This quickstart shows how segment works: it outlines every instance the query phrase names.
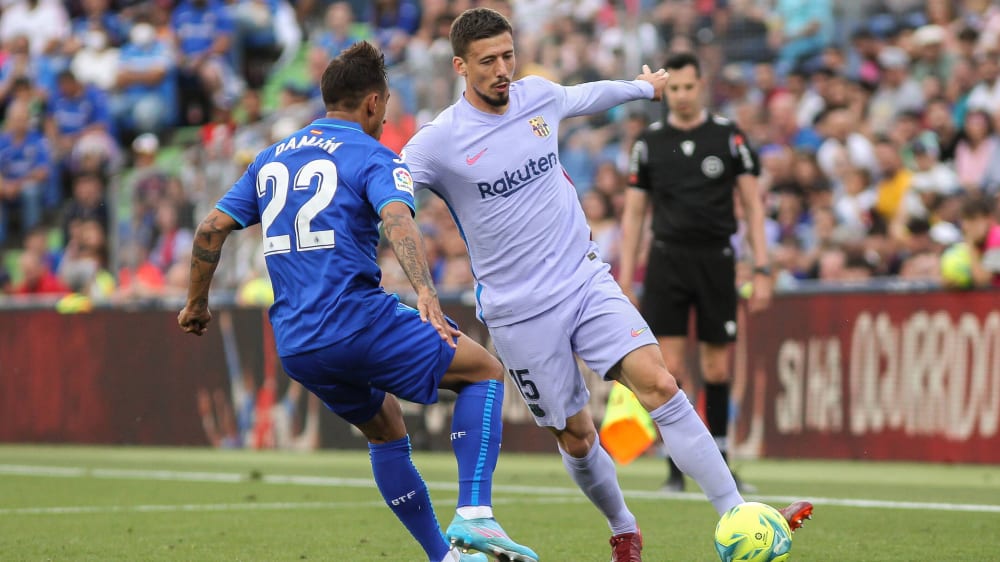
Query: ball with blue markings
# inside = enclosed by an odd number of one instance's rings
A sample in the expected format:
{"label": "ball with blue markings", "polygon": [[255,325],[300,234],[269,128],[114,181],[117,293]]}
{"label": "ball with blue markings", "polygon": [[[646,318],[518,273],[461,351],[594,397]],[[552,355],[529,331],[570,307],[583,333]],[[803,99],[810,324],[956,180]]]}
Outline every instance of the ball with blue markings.
{"label": "ball with blue markings", "polygon": [[792,533],[787,522],[778,510],[768,505],[756,502],[746,502],[733,508],[723,515],[717,525],[715,533],[715,548],[722,562],[778,562],[788,560],[792,544]]}

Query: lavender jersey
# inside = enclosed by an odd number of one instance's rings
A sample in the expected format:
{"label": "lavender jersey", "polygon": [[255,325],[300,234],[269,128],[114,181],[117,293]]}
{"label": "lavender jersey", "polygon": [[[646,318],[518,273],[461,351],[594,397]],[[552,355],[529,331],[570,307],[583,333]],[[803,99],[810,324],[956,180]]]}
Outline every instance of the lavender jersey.
{"label": "lavender jersey", "polygon": [[652,98],[653,86],[643,81],[602,81],[564,87],[538,77],[528,77],[510,84],[510,102],[504,115],[487,114],[473,107],[464,96],[417,132],[402,151],[417,188],[428,188],[446,201],[467,245],[476,282],[476,299],[480,319],[489,326],[507,325],[523,321],[549,309],[584,285],[596,272],[608,269],[598,254],[572,183],[559,162],[558,129],[561,119],[602,111],[627,101]]}

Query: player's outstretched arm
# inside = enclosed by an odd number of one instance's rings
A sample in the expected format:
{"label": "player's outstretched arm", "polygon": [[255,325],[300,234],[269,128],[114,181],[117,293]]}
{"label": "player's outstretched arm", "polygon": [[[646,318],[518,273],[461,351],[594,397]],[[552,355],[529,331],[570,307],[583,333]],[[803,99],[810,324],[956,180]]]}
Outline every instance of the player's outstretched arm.
{"label": "player's outstretched arm", "polygon": [[642,73],[638,75],[636,79],[647,82],[653,87],[654,93],[652,100],[659,101],[666,86],[669,78],[669,74],[665,69],[661,68],[654,72],[652,72],[649,66],[644,64],[642,68]]}
{"label": "player's outstretched arm", "polygon": [[430,322],[444,340],[455,348],[455,339],[459,336],[460,332],[448,324],[441,309],[430,272],[419,229],[413,218],[410,207],[401,202],[393,201],[384,206],[381,212],[384,232],[394,251],[400,264],[418,295],[418,308],[422,321]]}
{"label": "player's outstretched arm", "polygon": [[647,65],[643,65],[643,71],[634,81],[612,80],[600,80],[562,88],[563,96],[562,117],[572,117],[597,113],[626,102],[638,100],[659,100],[666,86],[669,74],[662,68],[653,73]]}
{"label": "player's outstretched arm", "polygon": [[187,303],[178,316],[178,323],[182,330],[199,336],[205,333],[212,317],[208,307],[208,297],[211,283],[221,255],[222,246],[230,233],[239,226],[233,218],[214,208],[200,224],[195,235],[192,251],[190,277]]}

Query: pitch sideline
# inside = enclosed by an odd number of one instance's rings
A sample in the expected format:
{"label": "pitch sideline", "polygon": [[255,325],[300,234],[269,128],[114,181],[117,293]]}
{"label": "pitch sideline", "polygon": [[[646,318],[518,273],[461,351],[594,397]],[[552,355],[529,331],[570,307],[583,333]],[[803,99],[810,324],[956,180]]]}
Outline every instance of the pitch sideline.
{"label": "pitch sideline", "polygon": [[[20,476],[115,479],[232,483],[260,482],[270,484],[356,488],[376,488],[372,479],[292,475],[254,475],[230,472],[197,472],[162,470],[116,469],[5,464],[0,464],[0,474]],[[95,513],[105,509],[109,511],[205,511],[235,509],[290,509],[298,507],[316,509],[349,506],[383,505],[382,502],[318,502],[296,503],[275,502],[250,504],[196,504],[148,506],[93,508],[99,511],[87,511],[91,507],[21,508],[0,509],[0,515],[39,513]],[[817,505],[880,509],[924,510],[955,512],[1000,513],[1000,505],[936,502],[917,502],[878,500],[859,498],[796,497],[776,495],[747,495],[745,499],[773,503],[789,502],[799,499],[808,499]],[[553,502],[555,497],[583,500],[579,489],[571,488],[495,485],[493,489],[498,492],[547,496],[540,501]],[[653,491],[625,490],[625,497],[636,500],[659,500],[706,501],[702,493],[672,493]],[[427,486],[431,490],[457,491],[457,483],[428,481]]]}

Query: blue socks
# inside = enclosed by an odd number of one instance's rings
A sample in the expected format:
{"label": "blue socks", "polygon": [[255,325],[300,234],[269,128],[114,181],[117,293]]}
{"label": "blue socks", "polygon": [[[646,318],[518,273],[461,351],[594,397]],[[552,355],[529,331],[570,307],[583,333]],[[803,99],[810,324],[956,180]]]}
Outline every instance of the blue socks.
{"label": "blue socks", "polygon": [[398,440],[382,444],[369,444],[371,464],[375,481],[386,503],[411,534],[423,548],[431,561],[441,561],[450,549],[443,536],[432,506],[429,494],[425,483],[412,462],[410,440],[407,436]]}
{"label": "blue socks", "polygon": [[458,507],[471,506],[492,506],[492,479],[499,455],[502,432],[501,413],[504,395],[503,381],[489,380],[468,385],[459,392],[453,413],[451,441],[458,465],[459,488]]}
{"label": "blue socks", "polygon": [[[458,506],[492,506],[492,479],[499,455],[502,432],[501,414],[504,392],[503,381],[490,380],[467,385],[458,395],[454,410],[451,439],[458,466],[459,486]],[[449,545],[445,540],[434,512],[426,485],[412,462],[409,436],[399,440],[381,444],[369,444],[370,455],[374,479],[386,503],[426,552],[429,560],[441,561],[449,551]]]}

